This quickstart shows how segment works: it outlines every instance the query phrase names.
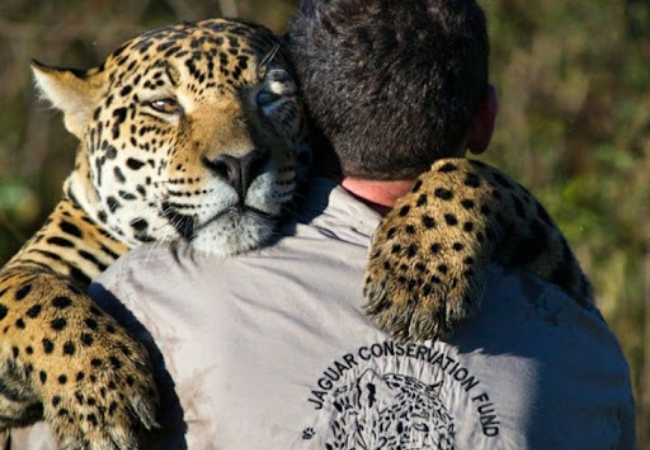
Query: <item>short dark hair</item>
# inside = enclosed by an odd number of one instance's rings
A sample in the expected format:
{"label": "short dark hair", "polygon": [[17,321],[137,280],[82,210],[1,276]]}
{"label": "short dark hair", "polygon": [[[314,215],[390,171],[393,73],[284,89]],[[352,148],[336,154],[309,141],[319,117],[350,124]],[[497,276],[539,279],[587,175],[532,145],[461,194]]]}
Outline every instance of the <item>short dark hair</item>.
{"label": "short dark hair", "polygon": [[316,124],[330,142],[339,158],[344,175],[367,179],[397,179],[414,177],[427,170],[435,159],[455,154],[460,146],[487,86],[489,46],[484,13],[474,0],[303,0],[298,11],[289,21],[289,45],[301,83],[306,102]]}

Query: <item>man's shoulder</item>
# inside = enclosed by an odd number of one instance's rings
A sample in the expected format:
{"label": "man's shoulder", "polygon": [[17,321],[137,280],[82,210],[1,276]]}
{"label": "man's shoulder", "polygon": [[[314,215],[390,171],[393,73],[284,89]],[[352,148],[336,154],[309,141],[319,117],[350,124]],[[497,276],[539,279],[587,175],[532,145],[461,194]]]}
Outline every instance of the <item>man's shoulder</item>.
{"label": "man's shoulder", "polygon": [[518,269],[505,268],[493,263],[488,269],[488,275],[481,313],[485,313],[487,308],[492,310],[491,314],[517,314],[531,321],[538,321],[553,327],[570,327],[583,326],[587,322],[593,322],[593,326],[610,332],[609,328],[598,307],[592,303],[582,304],[561,288],[534,275]]}
{"label": "man's shoulder", "polygon": [[[494,265],[489,268],[489,274],[482,306],[475,320],[460,333],[464,342],[487,342],[495,353],[508,352],[545,358],[558,363],[584,364],[602,368],[609,365],[609,370],[619,371],[627,377],[628,367],[617,339],[595,304],[582,305],[560,288],[524,271],[507,269]],[[493,337],[489,340],[477,341],[475,333],[488,333]]]}
{"label": "man's shoulder", "polygon": [[[529,436],[532,442],[544,442],[551,448],[560,448],[549,438],[563,435],[567,440],[564,445],[575,448],[588,436],[584,433],[596,422],[609,429],[612,435],[620,434],[620,448],[634,448],[634,402],[631,389],[629,368],[619,343],[596,305],[582,305],[561,289],[528,273],[490,266],[490,275],[481,309],[474,319],[458,335],[455,345],[466,354],[482,354],[481,364],[496,366],[497,378],[505,378],[511,390],[520,389],[521,396],[528,398],[535,406],[534,412],[541,423],[549,426],[532,427]],[[557,430],[566,430],[558,435]]]}

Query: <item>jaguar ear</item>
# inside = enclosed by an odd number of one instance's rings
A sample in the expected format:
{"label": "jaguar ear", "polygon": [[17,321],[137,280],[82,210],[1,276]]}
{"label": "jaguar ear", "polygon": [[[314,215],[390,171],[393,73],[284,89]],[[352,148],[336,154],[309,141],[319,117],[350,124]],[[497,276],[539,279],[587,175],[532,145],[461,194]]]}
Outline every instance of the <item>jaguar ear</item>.
{"label": "jaguar ear", "polygon": [[51,67],[32,59],[31,67],[34,74],[37,86],[42,96],[51,102],[53,106],[63,112],[65,125],[68,130],[80,139],[82,139],[84,131],[91,119],[92,113],[99,100],[104,79],[103,73],[95,69],[84,71]]}

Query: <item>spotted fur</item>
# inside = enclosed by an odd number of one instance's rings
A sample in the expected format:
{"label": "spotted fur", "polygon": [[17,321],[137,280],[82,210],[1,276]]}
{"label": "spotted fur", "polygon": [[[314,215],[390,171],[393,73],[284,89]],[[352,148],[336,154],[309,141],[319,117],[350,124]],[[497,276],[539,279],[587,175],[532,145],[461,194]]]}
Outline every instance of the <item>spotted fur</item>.
{"label": "spotted fur", "polygon": [[276,223],[291,202],[298,182],[305,174],[310,154],[303,112],[289,65],[275,37],[262,26],[218,19],[177,25],[150,31],[122,45],[98,67],[85,71],[50,68],[34,61],[33,70],[43,95],[63,112],[66,128],[80,140],[75,167],[65,184],[63,198],[40,231],[1,269],[0,279],[0,431],[44,418],[51,424],[61,449],[134,449],[138,431],[156,426],[157,395],[145,349],[131,338],[122,327],[93,304],[85,292],[89,283],[127,250],[142,243],[184,241],[196,249],[228,256],[263,245],[272,235]]}
{"label": "spotted fur", "polygon": [[479,161],[464,159],[445,159],[435,162],[430,171],[420,177],[409,194],[399,200],[394,209],[384,218],[373,239],[364,290],[367,312],[376,319],[379,325],[399,340],[421,340],[448,337],[478,309],[485,287],[488,263],[495,261],[505,266],[534,274],[562,288],[583,306],[592,300],[591,286],[563,235],[543,206],[529,191],[496,169]]}

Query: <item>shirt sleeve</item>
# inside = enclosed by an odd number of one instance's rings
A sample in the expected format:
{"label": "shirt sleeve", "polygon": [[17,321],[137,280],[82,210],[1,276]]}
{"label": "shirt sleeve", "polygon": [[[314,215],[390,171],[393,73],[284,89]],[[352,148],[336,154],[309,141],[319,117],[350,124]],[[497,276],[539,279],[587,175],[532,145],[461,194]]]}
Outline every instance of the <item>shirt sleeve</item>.
{"label": "shirt sleeve", "polygon": [[621,410],[620,417],[621,434],[618,449],[619,450],[633,450],[637,449],[636,430],[636,416],[635,403],[633,397],[630,397],[630,399],[626,406]]}

